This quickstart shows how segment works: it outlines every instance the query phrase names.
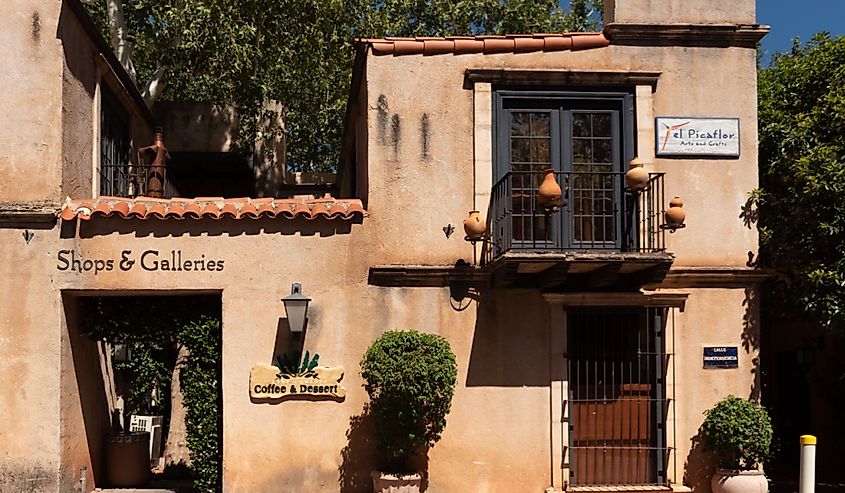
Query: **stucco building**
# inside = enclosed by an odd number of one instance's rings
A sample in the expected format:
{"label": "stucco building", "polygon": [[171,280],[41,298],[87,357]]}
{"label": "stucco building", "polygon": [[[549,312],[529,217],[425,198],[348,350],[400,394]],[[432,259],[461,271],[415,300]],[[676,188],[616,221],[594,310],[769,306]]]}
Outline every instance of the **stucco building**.
{"label": "stucco building", "polygon": [[[603,33],[359,40],[335,196],[294,197],[295,192],[263,183],[249,199],[218,186],[220,197],[147,197],[147,172],[135,152],[153,141],[154,118],[74,0],[17,0],[0,5],[7,51],[0,74],[9,106],[0,154],[0,284],[5,295],[0,303],[0,490],[75,492],[105,484],[104,446],[114,406],[106,351],[79,331],[78,300],[87,296],[218,295],[222,314],[222,492],[366,491],[373,447],[351,425],[367,403],[357,366],[369,343],[386,330],[415,328],[447,338],[458,358],[458,386],[442,440],[428,454],[428,492],[521,492],[635,485],[642,491],[708,491],[711,470],[694,441],[705,410],[727,394],[758,398],[758,285],[762,277],[747,265],[757,252],[757,231],[742,212],[749,191],[757,186],[756,43],[768,29],[755,23],[755,1],[618,0],[606,2]],[[295,282],[311,300],[301,347],[319,353],[322,365],[343,368],[344,398],[257,399],[249,378],[257,363],[271,363],[289,337],[282,302]],[[559,207],[541,207],[537,189],[547,167],[564,190]],[[478,241],[466,241],[460,223],[472,209],[487,220],[487,233]],[[683,197],[687,227],[673,230],[663,217],[673,195]],[[624,174],[637,156],[651,175],[644,190],[627,187]]]}

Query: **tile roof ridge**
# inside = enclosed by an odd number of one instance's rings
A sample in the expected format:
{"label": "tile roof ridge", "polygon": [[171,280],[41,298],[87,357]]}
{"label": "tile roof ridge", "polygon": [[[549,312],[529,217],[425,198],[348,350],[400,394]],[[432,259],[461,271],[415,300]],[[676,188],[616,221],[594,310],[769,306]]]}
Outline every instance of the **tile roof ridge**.
{"label": "tile roof ridge", "polygon": [[436,55],[519,53],[572,51],[606,47],[611,43],[603,32],[565,32],[561,33],[536,33],[495,35],[489,34],[466,36],[414,37],[357,38],[355,42],[371,48],[373,56]]}
{"label": "tile roof ridge", "polygon": [[357,217],[363,218],[369,215],[358,198],[348,198],[340,199],[329,196],[318,197],[278,198],[266,197],[254,198],[246,197],[234,198],[208,197],[184,198],[123,197],[101,196],[100,197],[73,199],[67,196],[59,215],[62,220],[82,219],[87,220],[97,217],[110,217],[146,219],[150,218],[175,220],[231,217],[236,219],[265,217],[274,218],[290,218],[301,217],[309,220],[319,218],[348,220]]}
{"label": "tile roof ridge", "polygon": [[427,40],[477,39],[493,38],[494,39],[503,39],[519,37],[550,37],[573,36],[604,36],[603,31],[563,31],[561,32],[514,33],[496,34],[456,35],[428,36],[410,36],[359,37],[353,40],[357,43],[368,43],[379,42],[384,43],[398,41],[416,41],[421,42]]}

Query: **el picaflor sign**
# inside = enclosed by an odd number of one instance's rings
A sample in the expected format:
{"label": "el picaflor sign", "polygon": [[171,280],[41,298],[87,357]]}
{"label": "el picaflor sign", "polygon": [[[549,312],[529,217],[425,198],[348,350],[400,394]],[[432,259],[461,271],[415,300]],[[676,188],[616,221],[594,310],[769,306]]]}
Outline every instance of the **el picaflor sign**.
{"label": "el picaflor sign", "polygon": [[663,156],[736,157],[740,156],[740,141],[739,118],[692,118],[670,117],[656,117],[656,156]]}
{"label": "el picaflor sign", "polygon": [[283,357],[276,357],[276,365],[261,363],[254,365],[250,372],[249,387],[250,397],[256,399],[280,400],[290,398],[314,397],[332,399],[345,399],[346,392],[340,381],[344,374],[344,369],[318,366],[319,355],[315,353],[312,358],[307,351],[303,359],[296,355],[291,359],[286,353]]}

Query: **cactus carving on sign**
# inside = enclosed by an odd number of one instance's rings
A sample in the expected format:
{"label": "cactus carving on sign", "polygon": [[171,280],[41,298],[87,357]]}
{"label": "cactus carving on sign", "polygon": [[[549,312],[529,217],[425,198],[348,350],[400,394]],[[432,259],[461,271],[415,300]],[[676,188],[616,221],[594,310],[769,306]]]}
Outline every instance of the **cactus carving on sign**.
{"label": "cactus carving on sign", "polygon": [[285,354],[280,357],[276,356],[276,365],[270,365],[263,363],[258,363],[251,368],[249,387],[250,397],[254,399],[269,400],[279,400],[291,398],[325,399],[344,400],[346,393],[345,389],[340,383],[344,373],[344,368],[332,368],[318,365],[319,355],[315,353],[311,355],[307,350],[304,356],[297,352],[292,355]]}

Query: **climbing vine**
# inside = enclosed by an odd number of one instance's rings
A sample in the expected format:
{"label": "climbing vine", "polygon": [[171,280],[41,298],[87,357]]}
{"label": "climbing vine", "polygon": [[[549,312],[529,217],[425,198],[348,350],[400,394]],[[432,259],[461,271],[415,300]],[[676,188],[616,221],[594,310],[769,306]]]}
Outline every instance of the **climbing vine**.
{"label": "climbing vine", "polygon": [[[221,390],[219,356],[220,352],[220,298],[207,296],[175,297],[107,297],[85,298],[82,302],[82,327],[92,338],[112,343],[126,344],[131,352],[131,360],[124,362],[114,362],[115,369],[128,379],[128,390],[125,412],[129,414],[146,414],[152,412],[150,400],[154,392],[161,396],[170,396],[170,384],[179,345],[187,347],[189,354],[185,365],[180,372],[180,386],[186,411],[187,444],[190,452],[195,491],[205,493],[217,492],[220,488],[220,457]],[[170,405],[169,398],[160,398],[156,412],[162,414],[169,426]]]}

